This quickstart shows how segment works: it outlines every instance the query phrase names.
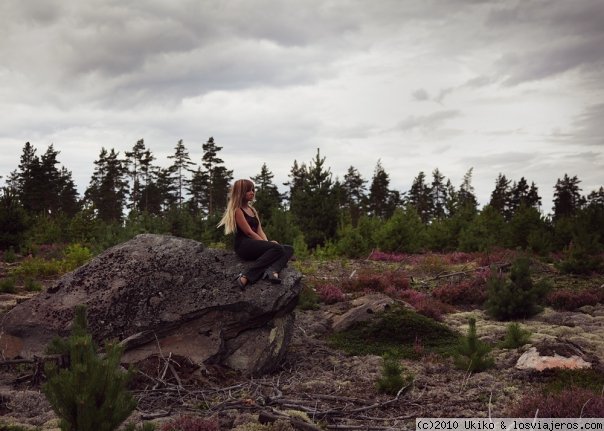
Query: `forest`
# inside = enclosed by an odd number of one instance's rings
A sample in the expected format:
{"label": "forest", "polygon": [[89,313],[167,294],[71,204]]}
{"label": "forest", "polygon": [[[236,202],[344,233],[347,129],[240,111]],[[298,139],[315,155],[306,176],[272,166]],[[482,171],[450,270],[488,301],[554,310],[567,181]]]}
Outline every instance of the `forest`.
{"label": "forest", "polygon": [[[315,157],[307,163],[294,160],[284,194],[280,193],[267,162],[262,165],[253,180],[256,185],[256,206],[269,237],[295,245],[296,256],[341,257],[356,258],[365,257],[375,250],[390,253],[473,251],[487,252],[497,248],[522,249],[544,256],[564,254],[575,272],[589,272],[599,266],[604,237],[604,187],[582,194],[579,177],[565,174],[554,185],[552,215],[543,215],[538,186],[524,177],[512,180],[502,172],[495,178],[489,204],[479,208],[472,184],[472,168],[468,170],[459,186],[453,185],[437,167],[430,177],[419,171],[408,191],[391,190],[389,175],[378,161],[371,179],[366,179],[351,165],[341,179],[335,178],[318,149]],[[103,148],[94,163],[94,171],[83,196],[79,195],[68,167],[60,166],[59,153],[51,144],[43,154],[29,142],[24,144],[18,167],[6,176],[0,199],[0,249],[32,254],[37,244],[76,243],[87,247],[96,253],[141,233],[164,233],[198,240],[209,246],[229,248],[232,241],[215,227],[224,209],[233,173],[220,157],[221,148],[211,136],[203,145],[203,155],[200,166],[192,161],[182,140],[177,142],[167,168],[154,164],[155,157],[141,139],[125,154]]]}

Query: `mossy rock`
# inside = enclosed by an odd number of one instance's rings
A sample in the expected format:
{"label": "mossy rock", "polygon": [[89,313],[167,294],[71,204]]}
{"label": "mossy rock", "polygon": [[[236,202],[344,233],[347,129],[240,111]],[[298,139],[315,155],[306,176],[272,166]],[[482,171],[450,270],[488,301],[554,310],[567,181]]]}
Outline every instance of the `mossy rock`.
{"label": "mossy rock", "polygon": [[[357,322],[348,329],[331,335],[328,340],[331,346],[342,350],[350,355],[365,355],[369,354],[382,355],[387,353],[410,359],[418,358],[420,354],[428,351],[450,356],[459,339],[459,335],[451,330],[446,326],[434,320],[409,310],[398,307],[394,307],[386,312],[376,314],[375,318],[366,322]],[[418,352],[414,345],[420,345],[424,352]]]}

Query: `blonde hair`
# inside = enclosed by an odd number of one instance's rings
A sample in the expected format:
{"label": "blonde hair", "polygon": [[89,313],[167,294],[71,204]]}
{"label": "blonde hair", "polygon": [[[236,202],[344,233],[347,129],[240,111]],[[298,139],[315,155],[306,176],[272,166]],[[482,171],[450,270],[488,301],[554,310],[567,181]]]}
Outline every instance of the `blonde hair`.
{"label": "blonde hair", "polygon": [[[255,188],[254,183],[248,179],[240,179],[235,181],[230,190],[227,206],[222,218],[217,226],[218,227],[224,226],[224,231],[227,235],[237,231],[237,226],[235,216],[236,210],[244,204],[245,200],[245,194]],[[254,208],[250,206],[257,218],[258,216]]]}

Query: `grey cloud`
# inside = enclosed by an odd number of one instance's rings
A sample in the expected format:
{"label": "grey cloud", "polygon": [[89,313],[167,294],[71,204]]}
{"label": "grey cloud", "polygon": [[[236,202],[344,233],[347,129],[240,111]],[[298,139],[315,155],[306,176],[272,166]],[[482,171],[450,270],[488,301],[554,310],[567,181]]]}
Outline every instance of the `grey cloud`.
{"label": "grey cloud", "polygon": [[425,89],[421,88],[413,92],[412,95],[413,99],[417,101],[425,101],[429,100],[430,97],[428,93]]}
{"label": "grey cloud", "polygon": [[424,116],[409,116],[398,124],[397,128],[403,131],[410,131],[415,129],[419,129],[425,132],[430,132],[438,129],[448,120],[452,118],[458,117],[462,114],[456,110],[443,110],[445,111],[440,111]]}
{"label": "grey cloud", "polygon": [[604,117],[604,103],[588,106],[573,122],[574,129],[569,132],[567,136],[563,136],[569,144],[587,145],[600,147],[604,152],[604,123],[602,120]]}

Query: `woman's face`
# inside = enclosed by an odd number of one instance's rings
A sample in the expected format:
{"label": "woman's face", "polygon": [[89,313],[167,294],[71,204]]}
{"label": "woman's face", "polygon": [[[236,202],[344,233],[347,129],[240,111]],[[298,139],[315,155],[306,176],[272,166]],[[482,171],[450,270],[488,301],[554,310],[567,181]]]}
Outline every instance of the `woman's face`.
{"label": "woman's face", "polygon": [[245,200],[248,201],[248,202],[253,200],[255,195],[255,191],[253,187],[245,193]]}

